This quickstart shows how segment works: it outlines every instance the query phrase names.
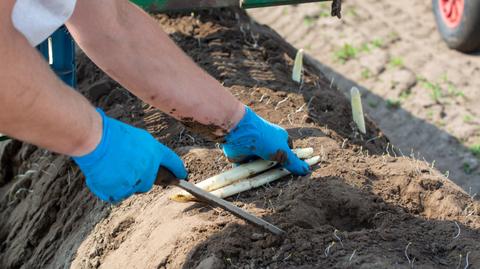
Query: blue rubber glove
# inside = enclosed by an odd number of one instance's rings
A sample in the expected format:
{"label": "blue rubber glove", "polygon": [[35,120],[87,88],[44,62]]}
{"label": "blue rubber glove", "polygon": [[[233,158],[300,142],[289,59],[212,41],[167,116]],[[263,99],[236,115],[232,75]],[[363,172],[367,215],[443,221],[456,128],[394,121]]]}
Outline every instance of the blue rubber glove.
{"label": "blue rubber glove", "polygon": [[102,200],[115,203],[127,198],[135,193],[142,192],[146,192],[150,190],[156,178],[158,169],[162,166],[171,171],[177,178],[186,179],[187,173],[182,161],[174,152],[154,139],[147,131],[133,127],[129,125],[108,117],[102,110],[96,109],[101,114],[103,121],[103,132],[101,141],[94,151],[84,156],[72,158],[80,168],[86,177],[86,183],[90,190]]}
{"label": "blue rubber glove", "polygon": [[305,175],[309,173],[310,169],[307,163],[299,159],[291,150],[288,145],[288,133],[282,128],[265,120],[259,116],[249,108],[245,107],[246,111],[244,116],[234,129],[226,136],[226,141],[223,145],[223,150],[228,159],[233,162],[237,163],[246,161],[258,156],[263,159],[277,161],[288,170],[295,175]]}

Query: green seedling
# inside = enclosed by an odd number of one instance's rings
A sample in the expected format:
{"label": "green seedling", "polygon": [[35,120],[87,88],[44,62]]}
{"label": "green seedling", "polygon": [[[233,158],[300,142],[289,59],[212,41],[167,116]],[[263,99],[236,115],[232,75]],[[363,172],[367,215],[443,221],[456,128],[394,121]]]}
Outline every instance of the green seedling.
{"label": "green seedling", "polygon": [[314,17],[310,16],[305,16],[303,19],[304,24],[308,27],[313,26],[315,23],[316,19]]}
{"label": "green seedling", "polygon": [[372,51],[371,50],[369,43],[363,43],[360,48],[359,50],[362,52],[368,53]]}
{"label": "green seedling", "polygon": [[447,84],[447,92],[449,96],[465,97],[463,96],[465,96],[463,91],[458,90],[454,84],[450,81],[449,81],[447,73],[444,73],[441,77],[441,81],[446,84]]}
{"label": "green seedling", "polygon": [[361,77],[364,79],[369,79],[371,76],[371,71],[367,68],[363,68],[361,72]]}
{"label": "green seedling", "polygon": [[470,115],[466,115],[463,117],[463,121],[466,123],[471,123],[473,121],[473,117]]}
{"label": "green seedling", "polygon": [[409,90],[401,92],[400,96],[399,94],[399,99],[402,101],[404,101],[408,99],[411,95],[411,91]]}
{"label": "green seedling", "polygon": [[439,120],[434,123],[440,127],[445,127],[446,126],[446,122],[443,120]]}
{"label": "green seedling", "polygon": [[446,83],[448,83],[449,82],[447,73],[445,73],[441,76],[441,80]]}
{"label": "green seedling", "polygon": [[431,110],[430,109],[427,113],[427,119],[432,119],[434,114],[435,113]]}
{"label": "green seedling", "polygon": [[369,107],[373,108],[377,108],[378,106],[378,102],[370,101],[368,101],[368,103]]}
{"label": "green seedling", "polygon": [[473,170],[470,165],[469,163],[463,163],[463,170],[465,174],[470,174],[474,171]]}
{"label": "green seedling", "polygon": [[342,48],[336,51],[335,54],[336,59],[342,63],[343,64],[349,60],[352,59],[356,58],[358,53],[358,49],[353,46],[352,45],[347,43],[348,44],[344,44]]}
{"label": "green seedling", "polygon": [[391,67],[400,68],[402,68],[404,65],[403,59],[400,57],[393,57],[391,58],[389,63]]}
{"label": "green seedling", "polygon": [[420,81],[422,86],[427,89],[431,91],[430,96],[434,102],[439,103],[442,96],[442,90],[439,84],[431,82],[424,78],[419,78]]}
{"label": "green seedling", "polygon": [[384,43],[382,39],[378,38],[376,39],[375,39],[370,42],[372,46],[377,47],[375,48],[380,48],[382,47]]}
{"label": "green seedling", "polygon": [[398,40],[399,38],[399,34],[396,32],[393,31],[388,34],[389,39],[394,40]]}
{"label": "green seedling", "polygon": [[330,12],[325,10],[321,10],[318,15],[320,18],[326,18],[331,17],[331,16]]}
{"label": "green seedling", "polygon": [[350,8],[346,10],[346,14],[347,16],[358,17],[358,13],[357,13],[355,8],[351,7],[353,8]]}
{"label": "green seedling", "polygon": [[390,109],[396,109],[400,108],[401,104],[400,100],[394,99],[387,99],[386,102],[386,107]]}
{"label": "green seedling", "polygon": [[476,144],[474,144],[474,145],[470,147],[470,152],[471,150],[472,154],[478,158],[480,158],[480,143]]}
{"label": "green seedling", "polygon": [[454,85],[450,82],[448,82],[447,91],[449,95],[454,96],[461,97],[465,97],[465,96],[464,92],[457,89],[455,85]]}
{"label": "green seedling", "polygon": [[327,18],[331,17],[331,13],[330,11],[331,7],[329,3],[324,2],[320,2],[318,6],[319,11],[318,16],[320,18]]}

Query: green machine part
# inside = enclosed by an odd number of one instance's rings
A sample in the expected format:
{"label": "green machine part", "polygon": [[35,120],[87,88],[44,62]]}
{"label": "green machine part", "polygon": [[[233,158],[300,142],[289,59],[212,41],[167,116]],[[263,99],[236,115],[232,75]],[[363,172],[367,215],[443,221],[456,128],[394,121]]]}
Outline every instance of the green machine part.
{"label": "green machine part", "polygon": [[296,0],[246,0],[241,2],[241,7],[244,8],[253,8],[264,7],[280,5],[285,5],[298,4],[312,2],[324,2],[329,0],[300,0],[302,1]]}
{"label": "green machine part", "polygon": [[177,11],[181,10],[186,11],[202,9],[226,7],[232,7],[251,8],[272,6],[281,5],[297,4],[311,2],[317,2],[330,1],[328,0],[200,0],[196,1],[186,0],[131,0],[131,1],[147,11],[163,12],[161,11]]}

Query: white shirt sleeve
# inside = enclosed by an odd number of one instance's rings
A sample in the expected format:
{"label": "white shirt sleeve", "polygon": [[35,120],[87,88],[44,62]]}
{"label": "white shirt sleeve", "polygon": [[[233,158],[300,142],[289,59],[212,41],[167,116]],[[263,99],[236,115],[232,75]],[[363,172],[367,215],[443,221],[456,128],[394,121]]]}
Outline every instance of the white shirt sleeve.
{"label": "white shirt sleeve", "polygon": [[13,8],[12,15],[12,20],[14,27],[26,37],[32,46],[36,46],[46,39],[50,35],[70,18],[75,8],[76,0],[17,0]]}

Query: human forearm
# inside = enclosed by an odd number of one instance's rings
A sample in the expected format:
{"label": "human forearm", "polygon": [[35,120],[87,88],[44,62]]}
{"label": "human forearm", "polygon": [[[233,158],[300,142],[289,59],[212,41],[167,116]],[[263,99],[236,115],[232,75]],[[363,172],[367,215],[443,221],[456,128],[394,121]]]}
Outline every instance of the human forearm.
{"label": "human forearm", "polygon": [[112,0],[104,1],[84,0],[78,2],[74,15],[67,24],[79,44],[92,60],[116,80],[146,102],[177,118],[188,124],[195,121],[209,127],[217,126],[216,135],[221,136],[231,129],[242,117],[244,113],[244,106],[237,100],[214,79],[201,69],[172,42],[169,38],[148,15],[125,0],[118,1]]}
{"label": "human forearm", "polygon": [[0,13],[2,17],[0,32],[0,54],[3,58],[0,62],[0,132],[21,140],[26,141],[56,152],[72,155],[83,155],[92,150],[100,140],[102,123],[100,117],[86,99],[66,86],[50,71],[48,66],[35,49],[31,47],[23,36],[15,30],[9,19],[9,15],[6,11],[11,10],[11,6],[5,6],[5,2]]}

